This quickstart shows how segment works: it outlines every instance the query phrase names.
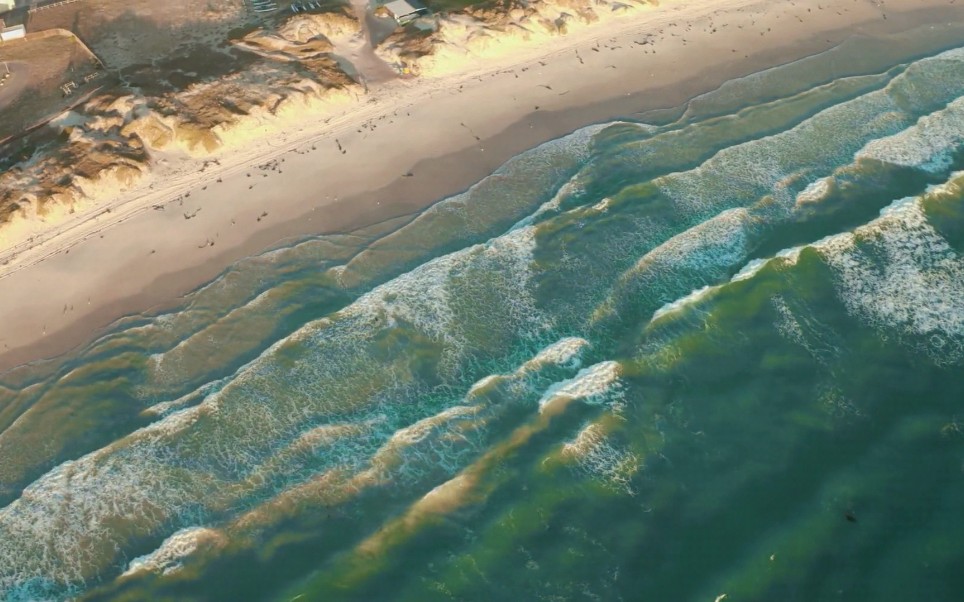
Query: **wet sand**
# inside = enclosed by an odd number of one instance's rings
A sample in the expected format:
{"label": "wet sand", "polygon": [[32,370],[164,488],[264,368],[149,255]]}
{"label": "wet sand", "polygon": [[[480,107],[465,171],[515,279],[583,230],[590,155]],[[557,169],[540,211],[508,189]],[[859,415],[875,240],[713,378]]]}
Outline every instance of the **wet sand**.
{"label": "wet sand", "polygon": [[[371,86],[367,98],[328,116],[308,118],[295,130],[257,142],[207,163],[159,154],[157,172],[137,190],[127,192],[91,214],[81,215],[14,253],[0,251],[0,321],[0,370],[64,353],[89,341],[123,315],[161,308],[219,274],[232,262],[293,238],[314,234],[349,231],[394,217],[413,215],[439,199],[465,189],[517,153],[589,124],[678,104],[727,80],[827,50],[854,35],[876,36],[933,26],[922,44],[935,49],[962,41],[952,27],[964,21],[964,7],[947,0],[845,0],[838,2],[758,0],[706,0],[639,11],[613,27],[613,22],[553,39],[554,46],[515,54],[483,64],[467,60],[464,74],[434,79],[393,80]],[[887,56],[867,57],[869,69],[876,58],[885,66]]]}

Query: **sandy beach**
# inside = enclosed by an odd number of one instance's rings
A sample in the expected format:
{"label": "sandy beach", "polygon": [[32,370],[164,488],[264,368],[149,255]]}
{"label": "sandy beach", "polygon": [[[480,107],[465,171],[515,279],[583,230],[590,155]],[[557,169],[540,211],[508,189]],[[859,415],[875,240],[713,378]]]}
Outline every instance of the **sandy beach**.
{"label": "sandy beach", "polygon": [[480,61],[466,56],[463,71],[372,84],[366,95],[285,122],[283,128],[248,132],[247,140],[203,160],[172,152],[155,154],[156,170],[130,190],[103,190],[104,201],[85,212],[59,217],[56,226],[26,228],[0,251],[0,371],[65,353],[92,339],[120,317],[165,306],[218,274],[234,261],[299,236],[352,230],[391,218],[415,215],[429,204],[468,187],[519,152],[592,123],[679,104],[730,79],[827,50],[856,34],[888,35],[926,26],[935,28],[930,44],[936,49],[954,40],[944,25],[962,22],[964,6],[951,0],[796,0],[698,0],[638,9],[564,35],[507,47]]}

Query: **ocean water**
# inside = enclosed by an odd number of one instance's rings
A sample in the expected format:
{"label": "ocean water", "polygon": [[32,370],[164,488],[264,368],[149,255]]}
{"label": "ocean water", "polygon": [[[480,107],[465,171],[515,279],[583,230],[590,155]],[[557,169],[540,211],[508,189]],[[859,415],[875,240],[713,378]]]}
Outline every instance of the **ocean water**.
{"label": "ocean water", "polygon": [[964,587],[964,211],[964,49],[951,49],[864,72],[842,73],[840,54],[829,53],[728,83],[678,109],[589,127],[520,155],[464,193],[439,202],[418,216],[343,235],[305,239],[238,263],[169,312],[127,317],[96,342],[58,361],[12,370],[0,382],[0,600],[170,600],[960,600]]}

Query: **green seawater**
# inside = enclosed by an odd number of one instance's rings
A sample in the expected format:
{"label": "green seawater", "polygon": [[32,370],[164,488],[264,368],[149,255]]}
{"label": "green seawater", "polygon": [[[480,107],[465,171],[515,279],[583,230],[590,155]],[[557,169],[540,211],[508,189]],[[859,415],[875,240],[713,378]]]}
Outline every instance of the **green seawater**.
{"label": "green seawater", "polygon": [[57,361],[22,367],[0,377],[0,600],[727,600],[960,600],[964,587],[964,218],[964,49],[952,49],[843,73],[854,45],[731,82],[679,108],[589,127],[517,156],[476,186],[410,217],[347,234],[304,239],[238,263],[168,313],[128,316],[92,344]]}

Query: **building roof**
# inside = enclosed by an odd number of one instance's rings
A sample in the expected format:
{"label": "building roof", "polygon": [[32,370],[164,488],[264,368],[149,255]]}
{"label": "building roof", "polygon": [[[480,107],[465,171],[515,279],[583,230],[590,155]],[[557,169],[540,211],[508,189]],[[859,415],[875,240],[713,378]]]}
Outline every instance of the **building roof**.
{"label": "building roof", "polygon": [[422,14],[429,10],[416,0],[394,0],[384,5],[387,10],[397,19],[408,16],[412,16]]}

